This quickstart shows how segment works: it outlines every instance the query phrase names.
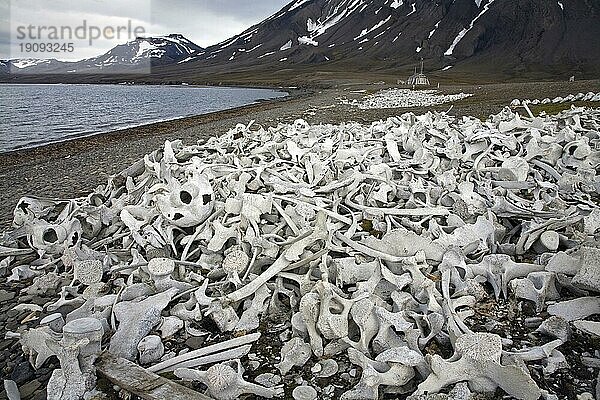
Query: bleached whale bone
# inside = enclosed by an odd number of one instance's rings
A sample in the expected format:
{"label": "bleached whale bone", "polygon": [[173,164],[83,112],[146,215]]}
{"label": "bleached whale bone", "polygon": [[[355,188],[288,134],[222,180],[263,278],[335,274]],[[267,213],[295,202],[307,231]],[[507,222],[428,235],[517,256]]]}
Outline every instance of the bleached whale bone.
{"label": "bleached whale bone", "polygon": [[192,288],[192,285],[186,282],[181,282],[172,278],[172,274],[175,270],[176,266],[175,260],[164,258],[152,258],[148,263],[147,268],[151,278],[157,291],[158,292],[162,292],[175,287],[180,292],[188,290]]}
{"label": "bleached whale bone", "polygon": [[81,238],[81,225],[78,219],[66,220],[60,223],[49,223],[42,220],[37,220],[27,225],[28,237],[32,247],[41,255],[45,254],[58,255],[62,255],[67,248],[76,244]]}
{"label": "bleached whale bone", "polygon": [[77,400],[81,399],[87,390],[86,385],[86,377],[81,368],[78,358],[81,348],[85,346],[89,343],[88,339],[83,339],[73,342],[69,339],[63,338],[60,342],[48,341],[48,345],[57,356],[62,368],[54,370],[47,385],[48,400]]}
{"label": "bleached whale bone", "polygon": [[281,372],[282,376],[286,374],[295,366],[301,367],[311,358],[311,347],[300,338],[295,337],[283,345],[281,351],[281,362],[274,366]]}
{"label": "bleached whale bone", "polygon": [[92,390],[96,385],[96,371],[94,364],[96,360],[102,351],[101,346],[102,338],[104,334],[104,329],[101,321],[95,318],[81,318],[69,322],[63,326],[63,340],[67,343],[75,343],[79,341],[87,341],[87,343],[79,348],[79,355],[78,357],[79,367],[84,376],[85,380],[86,390]]}
{"label": "bleached whale bone", "polygon": [[44,364],[47,359],[51,357],[54,353],[48,346],[48,341],[52,341],[56,342],[60,341],[60,336],[55,332],[46,326],[41,326],[41,327],[30,329],[22,333],[20,338],[20,342],[24,354],[28,355],[30,364],[37,370]]}
{"label": "bleached whale bone", "polygon": [[537,400],[541,395],[541,391],[527,372],[514,365],[504,366],[501,363],[502,348],[501,337],[497,335],[486,333],[473,333],[460,336],[455,343],[455,354],[448,362],[437,355],[427,357],[427,361],[430,365],[432,372],[427,379],[418,386],[417,394],[436,393],[446,386],[463,381],[468,381],[472,391],[494,391],[498,386],[510,395],[520,400]]}
{"label": "bleached whale bone", "polygon": [[545,307],[546,300],[556,300],[561,297],[555,285],[555,274],[551,272],[540,271],[538,272],[533,272],[527,275],[527,278],[519,279],[515,279],[510,282],[511,288],[517,298],[524,298],[533,301],[536,305],[536,312],[541,312]]}
{"label": "bleached whale bone", "polygon": [[138,352],[137,347],[139,343],[161,320],[161,313],[167,306],[171,300],[179,291],[175,288],[171,288],[166,291],[147,298],[139,302],[130,301],[117,303],[113,308],[114,315],[119,322],[119,327],[111,339],[110,343],[109,352],[117,356],[130,360],[135,360]]}
{"label": "bleached whale bone", "polygon": [[549,305],[547,308],[549,314],[561,317],[570,322],[587,318],[589,316],[596,314],[600,314],[600,297],[582,297],[571,300],[564,301]]}
{"label": "bleached whale bone", "polygon": [[157,361],[163,356],[165,351],[164,346],[160,337],[155,335],[148,335],[141,340],[138,344],[137,347],[139,354],[139,360],[140,364],[149,364]]}
{"label": "bleached whale bone", "polygon": [[[240,349],[249,351],[251,343],[256,342],[260,337],[261,333],[253,333],[201,348],[175,357],[149,367],[148,370],[152,372],[158,373],[174,371],[177,367],[193,367],[206,364],[207,363],[224,361],[236,358],[235,356],[229,356],[226,352],[232,350]],[[238,358],[242,356],[246,354],[240,354]]]}
{"label": "bleached whale bone", "polygon": [[497,299],[502,291],[506,299],[508,284],[514,278],[524,277],[533,272],[544,271],[544,266],[542,265],[523,263],[515,263],[508,255],[502,254],[492,254],[484,257],[481,263],[470,265],[474,274],[482,276],[492,285]]}
{"label": "bleached whale bone", "polygon": [[164,192],[156,194],[156,204],[163,216],[176,226],[185,228],[198,225],[208,218],[213,211],[215,200],[214,191],[207,177],[203,174],[193,173],[182,185],[177,178],[173,178],[168,182]]}
{"label": "bleached whale bone", "polygon": [[235,327],[235,331],[239,332],[241,331],[248,332],[258,328],[260,324],[260,317],[266,310],[268,305],[267,301],[271,295],[271,291],[266,284],[258,289],[248,307],[243,313]]}
{"label": "bleached whale bone", "polygon": [[182,379],[190,381],[200,381],[208,387],[208,391],[211,396],[218,400],[234,400],[239,398],[243,394],[251,394],[262,397],[271,398],[283,393],[283,387],[267,388],[260,385],[245,381],[242,376],[243,370],[240,361],[236,359],[237,367],[237,371],[225,363],[215,365],[204,371],[185,368],[179,368],[174,371],[175,375]]}
{"label": "bleached whale bone", "polygon": [[225,300],[233,303],[241,300],[251,295],[261,286],[273,277],[284,270],[291,264],[299,259],[304,250],[319,240],[325,240],[328,234],[326,224],[327,216],[320,211],[317,215],[314,231],[309,235],[295,242],[285,249],[276,261],[265,271],[252,281],[229,295],[225,296]]}
{"label": "bleached whale bone", "polygon": [[373,361],[358,351],[352,348],[348,349],[348,354],[351,362],[361,367],[363,372],[359,383],[352,389],[344,393],[341,398],[342,400],[379,399],[379,386],[402,386],[409,382],[415,375],[414,366],[422,362],[423,358],[420,354],[405,347],[397,347],[388,350],[382,353]]}
{"label": "bleached whale bone", "polygon": [[596,292],[600,292],[600,249],[591,247],[583,247],[580,252],[581,256],[580,266],[579,270],[573,279],[572,283],[578,287]]}

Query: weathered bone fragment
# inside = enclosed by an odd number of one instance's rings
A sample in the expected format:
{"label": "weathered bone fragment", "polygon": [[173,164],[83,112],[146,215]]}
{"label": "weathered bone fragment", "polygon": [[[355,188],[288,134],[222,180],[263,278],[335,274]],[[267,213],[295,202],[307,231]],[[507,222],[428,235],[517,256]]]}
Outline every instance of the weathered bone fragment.
{"label": "weathered bone fragment", "polygon": [[73,343],[64,339],[57,343],[49,342],[48,344],[56,354],[59,359],[61,365],[61,369],[55,369],[52,374],[47,386],[48,396],[48,400],[78,400],[83,397],[86,391],[86,379],[79,364],[78,357],[80,349],[88,343],[87,338]]}
{"label": "weathered bone fragment", "polygon": [[176,369],[174,373],[178,377],[185,380],[202,382],[208,387],[208,391],[212,397],[218,400],[234,400],[239,398],[243,394],[251,394],[262,397],[268,398],[272,398],[282,393],[282,388],[267,388],[244,380],[242,376],[243,370],[240,361],[236,359],[237,367],[237,371],[226,364],[218,364],[209,368],[207,371],[202,371],[184,368]]}
{"label": "weathered bone fragment", "polygon": [[587,318],[589,316],[596,314],[600,314],[600,297],[582,297],[575,299],[556,303],[548,306],[547,310],[549,314],[561,317],[570,322]]}
{"label": "weathered bone fragment", "polygon": [[202,174],[192,173],[182,185],[177,178],[173,178],[169,180],[161,193],[156,194],[156,204],[163,216],[176,226],[183,227],[189,227],[198,225],[208,218],[213,210],[215,201],[213,189],[207,177]]}
{"label": "weathered bone fragment", "polygon": [[172,278],[172,274],[175,270],[175,261],[167,258],[153,258],[148,263],[147,268],[151,278],[153,281],[157,292],[163,292],[174,287],[180,291],[190,290],[192,287],[188,282],[180,282]]}
{"label": "weathered bone fragment", "polygon": [[310,359],[311,353],[311,347],[299,338],[292,338],[291,340],[284,344],[281,350],[281,362],[275,365],[283,375],[287,374],[295,366],[301,367]]}
{"label": "weathered bone fragment", "polygon": [[150,364],[159,360],[163,356],[165,351],[164,346],[160,337],[155,335],[148,335],[141,340],[138,344],[137,347],[139,354],[139,361],[141,365]]}
{"label": "weathered bone fragment", "polygon": [[43,318],[40,322],[40,326],[48,326],[52,331],[57,333],[61,333],[65,324],[65,321],[61,313],[53,313]]}
{"label": "weathered bone fragment", "polygon": [[125,302],[117,303],[113,309],[116,318],[119,322],[119,327],[111,339],[109,350],[111,354],[130,360],[134,360],[138,352],[137,347],[139,343],[160,321],[162,312],[171,300],[178,292],[174,287],[164,292],[157,294],[139,302]]}
{"label": "weathered bone fragment", "polygon": [[575,257],[573,257],[563,252],[559,252],[552,256],[552,257],[548,262],[545,268],[546,271],[565,274],[565,275],[574,276],[579,272],[580,266],[579,260]]}
{"label": "weathered bone fragment", "polygon": [[39,369],[44,364],[47,359],[51,357],[54,353],[48,346],[49,341],[59,342],[60,338],[55,331],[46,326],[43,326],[38,328],[28,330],[23,333],[20,338],[20,343],[22,347],[23,353],[29,356],[29,362],[35,369]]}
{"label": "weathered bone fragment", "polygon": [[371,360],[355,349],[348,349],[349,356],[352,363],[359,365],[363,370],[360,382],[351,390],[342,395],[342,400],[363,399],[379,399],[379,386],[402,386],[415,376],[414,367],[422,361],[422,356],[416,352],[405,347],[396,347],[380,354],[375,361]]}
{"label": "weathered bone fragment", "polygon": [[160,324],[157,329],[160,333],[161,339],[167,339],[172,337],[180,330],[184,327],[184,322],[180,319],[174,316],[169,316],[167,317],[163,317]]}
{"label": "weathered bone fragment", "polygon": [[[261,337],[260,333],[253,333],[216,344],[204,347],[200,349],[189,352],[159,363],[147,369],[151,372],[167,372],[172,371],[187,362],[193,361],[200,358],[212,355],[218,355],[232,349],[241,348],[250,344],[256,341]],[[237,357],[231,357],[218,359],[212,362],[226,361]],[[242,354],[238,357],[241,357],[246,354]],[[202,362],[196,365],[203,365]]]}
{"label": "weathered bone fragment", "polygon": [[536,331],[549,336],[554,337],[563,341],[564,342],[568,342],[572,335],[572,331],[569,325],[568,321],[561,317],[557,316],[552,316],[544,320],[541,324]]}
{"label": "weathered bone fragment", "polygon": [[573,279],[572,283],[584,289],[600,292],[600,248],[584,247],[581,250],[581,261],[579,270]]}
{"label": "weathered bone fragment", "polygon": [[536,305],[536,312],[540,312],[544,309],[546,300],[558,300],[560,297],[555,285],[555,274],[550,272],[541,271],[539,272],[532,272],[524,279],[515,279],[510,282],[511,287],[517,298],[524,298],[533,301]]}
{"label": "weathered bone fragment", "polygon": [[235,327],[235,331],[241,331],[248,332],[257,329],[260,324],[260,316],[266,311],[267,305],[266,301],[271,297],[271,291],[265,284],[258,289],[248,307],[242,314]]}
{"label": "weathered bone fragment", "polygon": [[573,326],[577,329],[586,333],[592,335],[596,337],[600,337],[600,322],[593,321],[589,321],[579,320],[573,322]]}
{"label": "weathered bone fragment", "polygon": [[499,254],[485,256],[480,264],[471,265],[473,272],[477,275],[484,276],[492,286],[497,297],[502,293],[506,298],[508,291],[508,283],[515,278],[524,277],[533,272],[544,271],[544,265],[517,263],[511,260],[510,256]]}
{"label": "weathered bone fragment", "polygon": [[431,393],[436,393],[446,386],[463,381],[468,381],[472,390],[490,392],[499,387],[510,395],[523,400],[537,400],[542,393],[528,373],[516,366],[505,366],[501,365],[502,346],[500,336],[486,333],[475,333],[460,336],[455,344],[455,355],[447,362],[437,355],[427,357],[433,371],[428,378],[418,386],[418,394]]}
{"label": "weathered bone fragment", "polygon": [[18,388],[16,383],[12,380],[4,379],[3,382],[4,387],[6,396],[7,396],[8,400],[21,400],[21,395]]}

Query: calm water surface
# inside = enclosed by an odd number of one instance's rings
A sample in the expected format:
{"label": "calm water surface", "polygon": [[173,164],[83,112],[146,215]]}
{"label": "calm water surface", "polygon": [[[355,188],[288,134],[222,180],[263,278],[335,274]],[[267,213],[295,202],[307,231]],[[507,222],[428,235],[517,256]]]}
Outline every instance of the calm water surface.
{"label": "calm water surface", "polygon": [[261,100],[283,97],[288,93],[267,89],[227,88],[217,87],[159,86],[105,85],[35,85],[1,84],[0,89],[0,152],[35,147],[50,143],[156,122],[218,111],[254,103]]}

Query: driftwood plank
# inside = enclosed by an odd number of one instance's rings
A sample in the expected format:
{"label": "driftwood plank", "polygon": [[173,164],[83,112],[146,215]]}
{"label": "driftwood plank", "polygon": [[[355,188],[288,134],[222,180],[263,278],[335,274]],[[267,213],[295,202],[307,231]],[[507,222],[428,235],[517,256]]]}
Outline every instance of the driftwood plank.
{"label": "driftwood plank", "polygon": [[214,400],[209,397],[178,384],[149,371],[128,360],[111,355],[107,353],[98,359],[96,367],[99,372],[114,384],[129,392],[147,400]]}

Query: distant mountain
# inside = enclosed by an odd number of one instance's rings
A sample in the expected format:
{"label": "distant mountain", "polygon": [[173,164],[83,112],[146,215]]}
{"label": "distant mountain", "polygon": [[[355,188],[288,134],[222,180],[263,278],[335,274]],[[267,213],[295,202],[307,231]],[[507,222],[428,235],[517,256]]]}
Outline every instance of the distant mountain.
{"label": "distant mountain", "polygon": [[563,72],[571,70],[600,72],[600,1],[594,0],[335,0],[295,0],[271,17],[241,33],[194,56],[186,62],[193,63],[199,70],[222,65],[265,68],[269,66],[287,69],[299,64],[328,64],[343,69],[352,65],[364,69],[379,70],[417,64],[422,57],[428,70],[450,69],[455,66],[475,67],[488,71],[513,74],[522,71],[534,71]]}
{"label": "distant mountain", "polygon": [[[27,66],[24,60],[17,61],[29,72],[58,71],[87,71],[99,74],[119,70],[132,71],[143,61],[151,60],[152,75],[139,76],[142,81],[191,81],[210,82],[213,76],[219,82],[231,76],[270,77],[269,71],[288,71],[278,79],[284,79],[300,71],[363,71],[407,73],[423,59],[426,71],[438,71],[449,76],[468,77],[512,78],[572,76],[591,78],[600,76],[600,0],[294,0],[273,15],[243,32],[221,43],[202,49],[180,35],[141,39],[116,47],[102,56],[74,63],[60,64],[54,63]],[[61,77],[62,82],[70,79]]]}
{"label": "distant mountain", "polygon": [[162,66],[176,63],[202,53],[204,49],[179,34],[171,34],[166,36],[139,38],[122,45],[117,46],[101,56],[74,62],[65,62],[52,59],[52,60],[21,59],[0,61],[0,73],[6,73],[10,70],[30,74],[41,74],[50,73],[57,74],[90,73],[135,72],[145,66]]}
{"label": "distant mountain", "polygon": [[135,66],[150,60],[153,65],[166,65],[175,63],[203,52],[202,48],[179,34],[172,34],[167,36],[143,38],[139,38],[123,45],[119,45],[115,47],[108,52],[98,57],[81,61],[91,68],[95,67],[106,68],[115,65],[126,65]]}

